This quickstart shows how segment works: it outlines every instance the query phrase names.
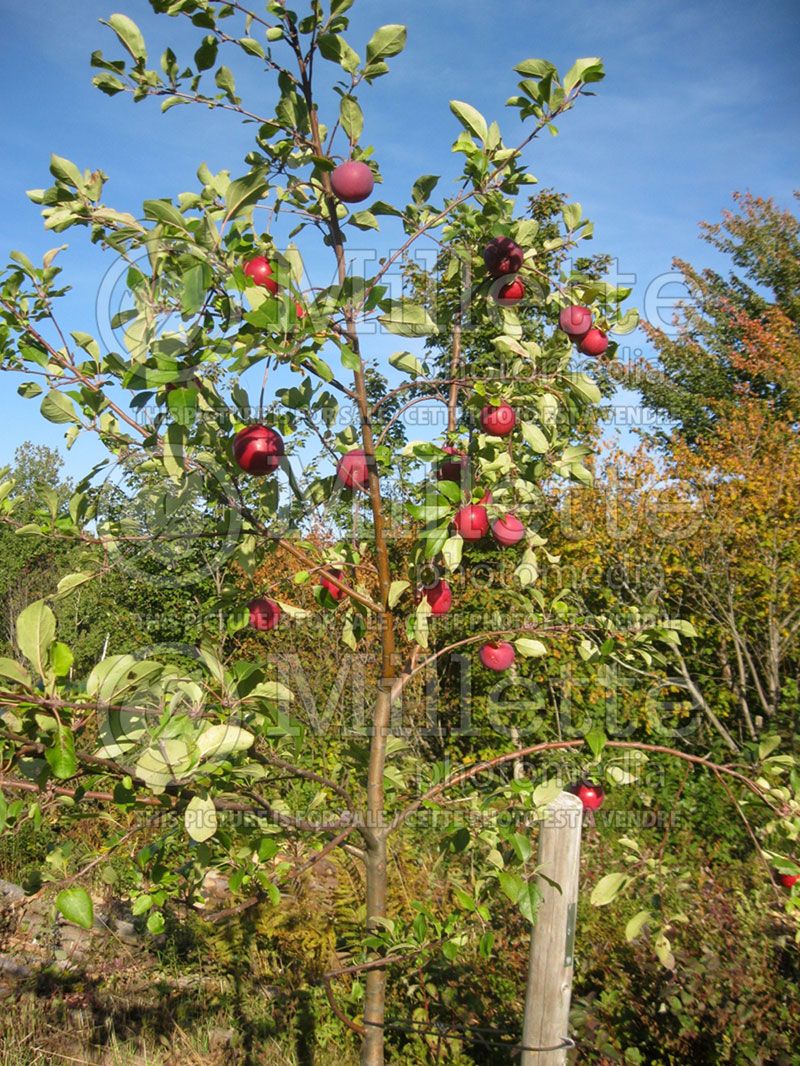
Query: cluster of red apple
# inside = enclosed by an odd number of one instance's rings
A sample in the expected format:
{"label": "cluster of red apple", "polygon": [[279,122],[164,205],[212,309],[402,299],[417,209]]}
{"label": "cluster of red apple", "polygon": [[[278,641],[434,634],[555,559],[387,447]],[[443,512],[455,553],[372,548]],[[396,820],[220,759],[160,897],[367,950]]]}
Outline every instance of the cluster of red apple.
{"label": "cluster of red apple", "polygon": [[[243,471],[254,476],[262,476],[275,472],[285,454],[284,443],[278,432],[264,425],[252,425],[241,430],[232,441],[234,458]],[[486,493],[480,502],[460,507],[453,519],[454,530],[466,541],[479,541],[491,533],[497,543],[504,547],[514,546],[525,538],[525,527],[516,515],[509,513],[490,524],[486,505],[492,502],[491,493]],[[487,244],[483,256],[487,270],[494,279],[516,275],[500,289],[496,298],[501,304],[512,306],[523,299],[525,291],[522,281],[517,275],[523,266],[524,252],[510,237],[496,237]],[[592,327],[592,313],[587,307],[573,306],[562,310],[559,319],[559,327],[578,343],[582,352],[601,356],[608,346],[607,336],[600,330]],[[351,160],[338,166],[331,175],[331,186],[335,195],[344,202],[358,203],[370,196],[374,187],[374,176],[366,163]],[[356,448],[344,454],[338,462],[336,476],[340,484],[350,490],[366,490],[369,483],[369,461],[364,449]],[[488,435],[503,438],[514,430],[517,420],[515,411],[507,402],[485,405],[480,414],[481,429]],[[513,645],[504,641],[490,641],[481,647],[479,657],[485,668],[498,672],[510,669],[516,658]],[[281,617],[280,607],[272,600],[260,598],[249,603],[251,627],[261,631],[274,629]],[[460,485],[468,462],[467,454],[452,446],[445,446],[444,451],[450,457],[439,464],[436,474],[438,480],[452,481]],[[270,263],[261,255],[244,263],[244,272],[255,283],[275,295],[279,288]],[[452,608],[452,591],[446,581],[441,580],[422,592],[434,615],[444,615]],[[323,575],[319,582],[336,601],[343,599],[345,592]],[[296,303],[298,317],[303,317],[303,307]],[[331,574],[338,579],[341,573],[331,569]]]}
{"label": "cluster of red apple", "polygon": [[[521,247],[509,237],[498,237],[491,240],[484,249],[483,258],[487,271],[492,278],[497,280],[511,277],[499,289],[493,298],[503,307],[513,307],[525,298],[525,286],[518,274],[523,267],[524,253]],[[607,335],[593,324],[592,312],[584,306],[571,306],[561,311],[559,318],[559,328],[576,343],[583,354],[598,357],[605,353],[609,344]]]}

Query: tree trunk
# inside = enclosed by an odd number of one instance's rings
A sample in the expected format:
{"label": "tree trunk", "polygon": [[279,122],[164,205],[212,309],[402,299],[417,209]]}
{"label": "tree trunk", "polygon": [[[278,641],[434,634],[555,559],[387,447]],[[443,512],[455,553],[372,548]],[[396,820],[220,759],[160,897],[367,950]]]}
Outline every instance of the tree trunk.
{"label": "tree trunk", "polygon": [[[365,993],[364,1024],[366,1030],[361,1049],[361,1066],[384,1066],[384,1034],[386,974],[384,969],[374,969],[367,972]],[[384,917],[386,913],[386,862],[387,850],[385,833],[381,830],[376,836],[372,845],[368,847],[366,861],[367,897],[367,928],[369,929],[375,917]]]}
{"label": "tree trunk", "polygon": [[[387,739],[392,705],[391,690],[385,683],[377,697],[373,722],[367,789],[367,823],[364,833],[366,848],[366,927],[368,932],[375,928],[374,919],[386,917],[387,865],[387,829],[385,822],[383,776],[385,767]],[[367,971],[365,991],[364,1024],[366,1030],[361,1048],[361,1066],[384,1066],[384,1034],[386,974],[384,968]]]}

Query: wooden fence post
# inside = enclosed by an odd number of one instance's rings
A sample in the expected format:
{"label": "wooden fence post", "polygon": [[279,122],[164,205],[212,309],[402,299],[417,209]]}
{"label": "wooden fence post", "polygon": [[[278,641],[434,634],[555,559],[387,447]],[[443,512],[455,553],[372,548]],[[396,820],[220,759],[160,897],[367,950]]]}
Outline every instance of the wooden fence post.
{"label": "wooden fence post", "polygon": [[532,936],[522,1041],[523,1048],[535,1048],[543,1050],[522,1050],[521,1066],[565,1066],[567,1061],[569,1012],[573,977],[573,962],[578,890],[583,805],[578,797],[563,791],[549,806],[545,818],[540,825],[538,867],[542,875],[536,878],[541,897]]}

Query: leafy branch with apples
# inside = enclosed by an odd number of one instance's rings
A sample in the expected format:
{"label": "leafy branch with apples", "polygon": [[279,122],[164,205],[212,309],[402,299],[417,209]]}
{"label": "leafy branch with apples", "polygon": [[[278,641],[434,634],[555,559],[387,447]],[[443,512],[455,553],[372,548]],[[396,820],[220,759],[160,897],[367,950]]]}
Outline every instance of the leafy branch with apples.
{"label": "leafy branch with apples", "polygon": [[[78,484],[65,513],[52,505],[34,522],[17,523],[19,535],[63,538],[86,547],[86,568],[66,576],[52,595],[63,600],[151,540],[172,541],[200,530],[225,558],[214,618],[192,664],[122,654],[103,657],[83,681],[72,676],[72,652],[57,637],[55,615],[45,600],[29,605],[17,619],[18,660],[3,659],[3,789],[27,797],[3,805],[8,824],[36,814],[42,793],[55,792],[91,812],[98,804],[182,820],[189,842],[188,879],[227,863],[246,899],[280,905],[282,880],[272,861],[286,838],[308,840],[308,866],[339,849],[363,870],[365,915],[358,945],[340,975],[364,974],[347,1016],[328,985],[333,1010],[362,1041],[362,1063],[384,1062],[387,968],[436,949],[452,959],[498,890],[514,900],[529,920],[536,911],[519,832],[501,827],[485,835],[481,871],[457,919],[433,936],[430,923],[389,911],[391,836],[463,783],[485,781],[470,800],[486,811],[509,810],[535,822],[562,787],[560,781],[507,780],[499,768],[537,753],[565,749],[579,754],[574,790],[588,812],[604,803],[602,783],[634,784],[647,757],[648,744],[612,742],[597,728],[576,739],[519,746],[460,772],[447,749],[433,762],[411,754],[394,730],[395,715],[417,712],[421,681],[457,648],[475,652],[475,668],[498,674],[535,667],[557,647],[574,649],[599,669],[612,659],[632,669],[658,662],[693,629],[645,604],[625,616],[588,615],[567,586],[547,600],[537,585],[538,562],[549,551],[537,521],[549,482],[592,483],[585,435],[603,395],[592,374],[575,367],[576,353],[602,362],[614,359],[616,336],[635,328],[637,316],[621,307],[629,293],[569,266],[549,271],[553,250],[569,254],[593,233],[578,204],[564,205],[559,236],[545,238],[517,203],[536,181],[525,163],[525,151],[604,77],[599,58],[580,59],[563,75],[541,58],[519,62],[517,91],[508,102],[524,131],[510,142],[469,103],[450,102],[460,128],[452,150],[463,162],[452,193],[435,195],[440,178],[423,174],[402,206],[374,198],[383,177],[373,148],[364,144],[360,93],[384,75],[407,41],[404,26],[377,28],[361,55],[345,37],[352,0],[315,1],[304,14],[272,0],[262,15],[237,1],[150,0],[156,13],[189,20],[199,35],[193,61],[185,65],[169,47],[153,66],[137,24],[121,13],[106,20],[124,57],[92,56],[96,85],[103,93],[228,112],[253,131],[253,143],[239,177],[200,164],[196,189],[144,202],[141,219],[103,202],[106,175],[53,155],[50,187],[28,192],[53,234],[83,228],[94,245],[124,265],[128,300],[111,321],[121,343],[116,351],[88,332],[64,330],[58,304],[67,294],[54,248],[39,267],[15,251],[0,290],[3,369],[22,375],[21,396],[39,401],[42,417],[65,428],[66,445],[94,433],[106,455]],[[370,719],[347,743],[312,744],[290,685],[269,660],[269,642],[276,629],[314,621],[296,596],[312,583],[322,640],[337,641],[363,664]],[[517,559],[506,616],[451,644],[438,631],[470,575],[472,550],[488,545]],[[438,307],[393,291],[391,271],[425,240],[436,246],[443,287],[458,292],[459,312],[437,321]],[[650,744],[649,749],[692,761],[769,805],[788,840],[800,833],[800,806],[766,767],[754,781],[740,770]],[[397,352],[384,367],[365,356],[364,329],[416,340],[449,333],[449,370],[443,377],[410,351]],[[222,54],[228,51],[255,64],[276,87],[273,106],[262,113],[245,104]],[[368,277],[351,272],[347,244],[384,226],[400,243]],[[409,441],[392,430],[411,404],[440,405],[448,429],[436,439]],[[153,934],[163,929],[163,912],[184,889],[175,877],[135,902]],[[280,555],[300,565],[287,588],[275,593],[252,584],[255,572]],[[56,902],[70,921],[92,924],[91,898],[76,884],[63,888]],[[329,285],[309,284],[306,262],[331,255],[336,279]],[[628,873],[611,873],[594,900],[607,904],[633,881]],[[263,640],[263,656],[243,663],[234,652],[243,633]],[[8,480],[0,489],[3,520],[17,522]],[[616,749],[639,753],[626,769],[602,760]],[[197,517],[195,529],[169,525],[179,505]],[[780,878],[791,888],[800,870],[787,859]],[[308,426],[323,448],[309,455]],[[328,78],[334,89],[321,97],[316,86]],[[168,519],[152,533],[153,513]]]}

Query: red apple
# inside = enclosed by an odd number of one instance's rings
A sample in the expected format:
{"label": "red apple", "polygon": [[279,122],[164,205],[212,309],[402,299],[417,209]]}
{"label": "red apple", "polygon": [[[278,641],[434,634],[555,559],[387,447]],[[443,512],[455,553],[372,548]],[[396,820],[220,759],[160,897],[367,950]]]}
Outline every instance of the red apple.
{"label": "red apple", "polygon": [[[347,594],[344,590],[335,585],[325,574],[321,574],[319,580],[321,587],[327,591],[337,602],[343,599]],[[331,576],[341,580],[342,570],[328,567]]]}
{"label": "red apple", "polygon": [[436,470],[436,478],[440,481],[451,481],[457,484],[461,484],[468,462],[466,453],[453,446],[444,446],[442,450],[449,455],[456,458],[442,460],[439,464]]}
{"label": "red apple", "polygon": [[295,304],[297,318],[302,320],[305,316],[306,312],[303,306],[297,301]]}
{"label": "red apple", "polygon": [[481,428],[488,434],[501,437],[510,434],[516,425],[516,415],[513,408],[503,401],[499,406],[488,405],[483,408],[480,415]]}
{"label": "red apple", "polygon": [[559,328],[571,337],[581,337],[589,331],[592,325],[592,313],[588,307],[577,305],[563,309],[559,316]]}
{"label": "red apple", "polygon": [[502,286],[494,297],[497,303],[504,307],[512,307],[520,303],[523,299],[525,295],[525,288],[522,280],[518,277]]}
{"label": "red apple", "polygon": [[277,293],[279,287],[277,282],[272,276],[273,272],[272,267],[268,261],[262,256],[257,256],[245,262],[243,269],[245,274],[257,285],[266,289],[273,295]]}
{"label": "red apple", "polygon": [[788,888],[791,888],[800,881],[800,874],[781,873],[779,876],[779,880],[782,885]]}
{"label": "red apple", "polygon": [[433,615],[443,615],[448,613],[452,605],[452,591],[448,583],[443,580],[439,580],[436,584],[429,588],[423,590],[423,595],[429,604]]}
{"label": "red apple", "polygon": [[487,245],[484,251],[483,256],[486,267],[492,277],[497,278],[516,273],[523,267],[523,251],[510,237],[498,237],[491,240]]}
{"label": "red apple", "polygon": [[256,598],[248,603],[249,613],[249,625],[253,628],[260,631],[268,631],[274,629],[279,623],[281,616],[281,609],[275,601],[265,598]]}
{"label": "red apple", "polygon": [[342,201],[348,203],[356,203],[364,201],[372,194],[375,182],[373,174],[369,166],[364,162],[351,160],[338,166],[331,175],[331,183],[334,194]]}
{"label": "red apple", "polygon": [[365,490],[369,482],[369,466],[366,454],[362,449],[354,449],[342,456],[337,467],[337,478],[347,489],[358,489]]}
{"label": "red apple", "polygon": [[283,440],[275,430],[263,425],[253,425],[244,428],[235,435],[232,447],[234,458],[243,471],[254,476],[264,476],[277,470],[285,453]]}
{"label": "red apple", "polygon": [[489,533],[489,521],[486,508],[480,504],[470,504],[459,509],[454,516],[454,527],[464,540],[471,541],[476,541],[481,539]]}
{"label": "red apple", "polygon": [[525,528],[522,522],[513,514],[507,514],[506,516],[495,521],[492,526],[492,534],[495,540],[502,546],[512,546],[520,542],[525,536]]}
{"label": "red apple", "polygon": [[607,336],[604,332],[597,328],[590,328],[579,340],[578,346],[580,351],[586,355],[595,356],[600,356],[604,354],[608,347],[609,343]]}
{"label": "red apple", "polygon": [[499,672],[509,669],[515,661],[515,650],[511,643],[493,641],[482,646],[479,653],[481,663],[488,669]]}
{"label": "red apple", "polygon": [[569,787],[569,791],[575,794],[581,801],[585,810],[593,811],[597,810],[603,805],[605,798],[605,793],[603,787],[597,783],[586,779],[583,779]]}

